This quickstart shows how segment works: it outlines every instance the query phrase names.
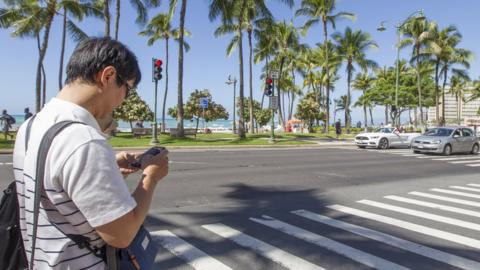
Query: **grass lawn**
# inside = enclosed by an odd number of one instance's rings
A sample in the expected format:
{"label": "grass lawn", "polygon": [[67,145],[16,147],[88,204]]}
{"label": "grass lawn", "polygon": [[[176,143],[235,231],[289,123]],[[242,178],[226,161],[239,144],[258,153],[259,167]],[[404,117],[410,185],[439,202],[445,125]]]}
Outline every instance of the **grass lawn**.
{"label": "grass lawn", "polygon": [[[186,136],[186,138],[173,138],[168,134],[159,134],[158,138],[161,145],[166,146],[218,146],[222,145],[227,146],[254,145],[264,145],[268,146],[275,145],[288,145],[313,144],[313,142],[305,141],[309,139],[332,139],[336,138],[335,133],[331,131],[329,134],[323,134],[319,132],[306,134],[280,133],[276,133],[275,136],[276,141],[274,144],[269,143],[270,133],[255,134],[253,135],[247,134],[247,138],[244,140],[239,140],[237,135],[229,133],[197,134],[196,140],[193,136]],[[141,138],[133,138],[132,133],[118,133],[116,137],[111,137],[109,141],[113,147],[148,147],[151,140],[151,136],[145,136]],[[5,140],[2,132],[0,134],[0,149],[13,149],[14,145],[14,139]],[[342,134],[339,139],[352,139],[355,134]]]}

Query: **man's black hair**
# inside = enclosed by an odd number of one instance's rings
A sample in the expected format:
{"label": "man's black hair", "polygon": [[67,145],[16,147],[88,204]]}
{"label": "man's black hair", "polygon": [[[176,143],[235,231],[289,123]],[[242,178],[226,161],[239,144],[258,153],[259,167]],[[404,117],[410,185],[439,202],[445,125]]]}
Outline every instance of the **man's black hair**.
{"label": "man's black hair", "polygon": [[66,69],[66,85],[79,79],[84,82],[91,83],[95,83],[95,75],[106,67],[110,66],[114,66],[118,75],[116,80],[118,85],[125,82],[120,81],[118,76],[127,81],[134,79],[135,81],[134,86],[138,85],[141,79],[141,75],[136,56],[123,44],[108,37],[101,37],[97,38],[91,38],[79,43],[75,49],[70,59]]}

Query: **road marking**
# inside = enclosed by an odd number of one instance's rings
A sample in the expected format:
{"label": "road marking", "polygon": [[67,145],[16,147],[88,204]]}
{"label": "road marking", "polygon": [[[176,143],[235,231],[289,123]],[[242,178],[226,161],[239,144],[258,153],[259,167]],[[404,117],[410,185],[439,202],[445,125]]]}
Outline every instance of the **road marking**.
{"label": "road marking", "polygon": [[165,230],[161,231],[156,231],[151,233],[155,241],[156,241],[162,246],[178,257],[186,261],[189,265],[195,269],[202,270],[218,269],[225,270],[229,270],[233,269],[225,265],[219,261],[211,257],[202,251],[191,245],[185,241],[169,231]]}
{"label": "road marking", "polygon": [[13,163],[0,163],[0,165],[13,165]]}
{"label": "road marking", "polygon": [[321,267],[313,264],[303,259],[286,252],[271,245],[243,233],[234,229],[219,223],[215,224],[202,225],[203,228],[232,241],[244,247],[249,248],[256,252],[260,255],[269,259],[279,264],[288,269],[310,269],[325,270]]}
{"label": "road marking", "polygon": [[468,193],[455,191],[447,190],[443,189],[433,188],[434,189],[430,189],[430,190],[438,192],[445,193],[449,194],[462,196],[467,197],[480,199],[480,195]]}
{"label": "road marking", "polygon": [[418,217],[448,224],[469,229],[477,231],[480,231],[480,224],[470,222],[452,218],[450,218],[434,214],[431,214],[427,212],[419,211],[387,204],[373,201],[369,200],[361,200],[357,202],[368,205],[401,213]]}
{"label": "road marking", "polygon": [[416,157],[419,155],[417,154],[406,154],[401,156],[408,157]]}
{"label": "road marking", "polygon": [[396,219],[376,214],[340,205],[330,205],[329,208],[346,213],[380,222],[408,230],[427,235],[460,244],[461,245],[472,247],[480,250],[480,241],[475,239],[452,233],[408,222],[398,219]]}
{"label": "road marking", "polygon": [[480,192],[480,189],[467,187],[457,186],[448,186],[451,188],[465,190],[469,191]]}
{"label": "road marking", "polygon": [[422,206],[441,210],[451,212],[458,213],[462,214],[476,217],[480,217],[480,212],[468,210],[460,208],[444,205],[433,203],[407,198],[393,195],[383,197],[385,198],[393,200]]}
{"label": "road marking", "polygon": [[169,163],[180,164],[209,164],[205,162],[195,162],[179,161],[169,161]]}
{"label": "road marking", "polygon": [[249,219],[253,221],[283,232],[287,234],[337,253],[358,262],[376,269],[383,269],[387,270],[394,269],[409,269],[381,258],[364,252],[359,250],[322,236],[283,222],[263,214],[263,219],[251,218]]}
{"label": "road marking", "polygon": [[473,164],[467,164],[464,166],[475,167],[480,167],[480,163],[477,163]]}
{"label": "road marking", "polygon": [[478,207],[480,207],[480,202],[471,201],[467,200],[453,198],[435,195],[427,193],[419,192],[413,191],[415,192],[410,192],[409,194],[418,196],[430,198],[445,201],[452,202],[460,204]]}
{"label": "road marking", "polygon": [[469,183],[471,184],[466,184],[469,186],[480,187],[480,184],[479,184]]}
{"label": "road marking", "polygon": [[469,160],[453,161],[452,161],[448,163],[455,164],[460,164],[475,163],[479,163],[480,161],[480,159],[477,158],[476,160]]}
{"label": "road marking", "polygon": [[425,155],[421,156],[417,156],[417,158],[422,159],[431,159],[436,158],[436,156],[432,156]]}
{"label": "road marking", "polygon": [[474,157],[470,156],[468,157],[455,157],[441,158],[433,159],[434,160],[443,161],[447,161],[464,160],[473,159],[477,159],[480,157],[476,156]]}
{"label": "road marking", "polygon": [[384,233],[356,225],[333,219],[329,217],[321,215],[304,210],[297,210],[290,213],[292,213],[317,222],[348,231],[355,234],[399,248],[419,255],[463,269],[467,269],[476,270],[480,269],[480,263],[475,261],[464,258],[419,244]]}

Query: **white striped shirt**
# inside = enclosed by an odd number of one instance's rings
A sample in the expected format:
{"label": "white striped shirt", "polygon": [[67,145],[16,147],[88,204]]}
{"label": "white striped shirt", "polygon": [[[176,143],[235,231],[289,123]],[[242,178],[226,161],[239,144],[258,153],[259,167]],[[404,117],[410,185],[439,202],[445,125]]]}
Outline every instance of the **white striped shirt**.
{"label": "white striped shirt", "polygon": [[[32,126],[27,154],[25,157],[25,141],[26,125],[22,125],[18,131],[13,158],[14,174],[16,182],[20,209],[20,225],[28,259],[30,259],[33,213],[33,205],[35,185],[36,157],[41,139],[50,126],[64,120],[72,120],[82,122],[87,125],[74,124],[61,131],[53,141],[46,160],[44,187],[49,200],[42,197],[37,231],[35,255],[35,269],[104,269],[106,264],[87,249],[81,249],[62,233],[87,236],[93,245],[99,247],[105,244],[93,228],[112,222],[136,208],[136,203],[130,194],[116,163],[115,154],[103,135],[94,117],[85,109],[75,104],[54,98],[37,114]],[[61,230],[57,229],[52,223],[56,224]]]}

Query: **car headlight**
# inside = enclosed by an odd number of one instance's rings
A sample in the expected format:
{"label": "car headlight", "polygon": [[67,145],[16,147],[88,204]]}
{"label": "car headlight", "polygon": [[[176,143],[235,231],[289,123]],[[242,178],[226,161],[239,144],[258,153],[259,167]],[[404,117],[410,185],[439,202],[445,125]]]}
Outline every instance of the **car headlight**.
{"label": "car headlight", "polygon": [[378,136],[373,136],[369,138],[373,139],[378,139],[380,137]]}
{"label": "car headlight", "polygon": [[437,141],[432,141],[432,144],[437,144],[441,143],[441,140],[435,140]]}

